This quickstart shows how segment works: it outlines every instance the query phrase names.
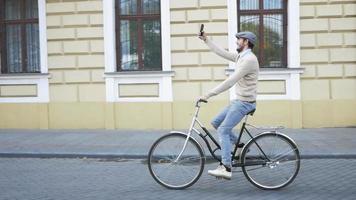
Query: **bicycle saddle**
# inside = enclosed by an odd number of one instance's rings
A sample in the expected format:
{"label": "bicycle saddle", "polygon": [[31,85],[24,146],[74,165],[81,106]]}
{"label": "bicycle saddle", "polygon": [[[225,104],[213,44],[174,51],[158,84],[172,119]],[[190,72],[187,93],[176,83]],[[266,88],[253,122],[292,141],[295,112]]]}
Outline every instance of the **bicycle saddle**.
{"label": "bicycle saddle", "polygon": [[247,115],[251,115],[252,116],[256,110],[257,109],[253,109],[253,110],[246,114]]}

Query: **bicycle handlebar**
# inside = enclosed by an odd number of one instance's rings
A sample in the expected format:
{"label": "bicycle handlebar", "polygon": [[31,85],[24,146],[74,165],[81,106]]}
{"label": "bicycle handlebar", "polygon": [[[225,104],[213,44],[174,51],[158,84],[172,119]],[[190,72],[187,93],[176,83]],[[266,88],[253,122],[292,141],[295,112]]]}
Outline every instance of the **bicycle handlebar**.
{"label": "bicycle handlebar", "polygon": [[209,102],[206,100],[200,99],[196,101],[196,106],[197,108],[200,102],[207,103]]}

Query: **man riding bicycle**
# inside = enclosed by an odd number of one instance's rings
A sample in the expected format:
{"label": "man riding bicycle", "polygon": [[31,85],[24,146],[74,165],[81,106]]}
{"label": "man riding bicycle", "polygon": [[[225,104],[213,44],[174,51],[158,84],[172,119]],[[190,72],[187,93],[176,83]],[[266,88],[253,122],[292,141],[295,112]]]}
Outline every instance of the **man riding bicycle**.
{"label": "man riding bicycle", "polygon": [[235,35],[237,39],[236,43],[237,45],[237,52],[229,52],[213,43],[206,35],[203,31],[199,38],[205,42],[211,51],[224,58],[235,63],[235,68],[233,73],[228,78],[199,98],[201,100],[206,100],[225,91],[234,86],[235,88],[236,99],[232,100],[211,122],[212,126],[217,130],[221,149],[221,162],[217,169],[207,171],[210,175],[231,180],[232,175],[231,168],[232,168],[231,155],[232,146],[237,142],[237,136],[231,131],[242,119],[245,115],[256,108],[257,85],[258,81],[259,67],[258,59],[252,51],[253,48],[256,43],[256,36],[251,32],[240,32]]}

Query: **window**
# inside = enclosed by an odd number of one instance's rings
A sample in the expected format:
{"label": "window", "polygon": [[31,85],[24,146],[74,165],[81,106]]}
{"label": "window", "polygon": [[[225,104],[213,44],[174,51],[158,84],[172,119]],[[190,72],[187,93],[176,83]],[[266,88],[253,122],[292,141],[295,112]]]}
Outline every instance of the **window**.
{"label": "window", "polygon": [[5,74],[10,73],[41,73],[40,60],[40,49],[38,17],[38,4],[37,0],[0,0],[0,33],[1,73]]}
{"label": "window", "polygon": [[162,71],[161,32],[160,0],[116,0],[116,45],[117,71]]}
{"label": "window", "polygon": [[259,59],[260,66],[264,68],[278,68],[287,67],[287,0],[237,0],[238,31],[250,31],[255,33],[258,38],[256,45],[253,50]]}
{"label": "window", "polygon": [[49,102],[49,77],[47,63],[47,50],[46,17],[46,0],[0,0],[0,66],[1,70],[0,77],[0,103],[40,103]]}
{"label": "window", "polygon": [[[172,87],[172,77],[174,73],[171,69],[170,22],[170,1],[166,0],[103,0],[104,26],[105,68],[106,96],[107,102],[170,102],[173,100]],[[135,90],[127,90],[128,87],[137,88],[145,85],[147,90],[145,93],[135,94]],[[131,95],[126,92],[131,91]],[[152,93],[147,94],[148,90]]]}
{"label": "window", "polygon": [[[278,90],[274,87],[273,91],[258,93],[257,100],[275,100],[277,99],[300,100],[300,75],[305,70],[300,67],[300,26],[299,22],[300,0],[286,1],[288,0],[236,0],[234,1],[229,1],[228,8],[228,25],[229,29],[228,34],[230,51],[236,51],[235,41],[236,41],[235,35],[236,31],[254,31],[259,38],[259,42],[253,50],[259,58],[261,69],[259,75],[259,81],[274,81],[279,82],[284,81],[285,85],[284,94],[277,94]],[[227,70],[227,74],[233,73],[235,65],[231,61]],[[234,88],[230,92],[230,98],[234,100]],[[274,48],[271,52],[272,47]]]}

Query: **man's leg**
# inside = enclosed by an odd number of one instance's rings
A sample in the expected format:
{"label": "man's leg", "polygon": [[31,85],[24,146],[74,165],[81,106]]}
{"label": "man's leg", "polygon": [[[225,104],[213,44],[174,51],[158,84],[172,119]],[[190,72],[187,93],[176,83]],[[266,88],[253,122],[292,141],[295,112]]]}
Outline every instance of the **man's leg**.
{"label": "man's leg", "polygon": [[238,138],[235,133],[231,132],[230,136],[230,140],[233,145],[237,143]]}
{"label": "man's leg", "polygon": [[232,130],[242,119],[248,112],[255,108],[255,105],[244,102],[238,100],[234,100],[231,105],[228,111],[224,120],[218,128],[219,141],[220,141],[222,153],[221,152],[222,162],[226,167],[231,168],[231,155],[232,145],[230,141],[231,141]]}
{"label": "man's leg", "polygon": [[218,177],[222,177],[226,179],[231,179],[232,175],[231,168],[232,167],[231,160],[231,153],[232,145],[230,141],[231,140],[232,130],[241,120],[248,112],[254,109],[256,105],[245,102],[235,100],[231,103],[224,120],[218,128],[219,140],[221,147],[222,152],[221,155],[221,161],[223,165],[218,166],[218,168],[214,170],[208,170],[208,174]]}
{"label": "man's leg", "polygon": [[224,120],[226,116],[228,109],[229,111],[230,105],[231,104],[227,105],[224,109],[222,109],[216,117],[211,121],[211,125],[217,130],[220,125]]}
{"label": "man's leg", "polygon": [[[218,115],[211,121],[211,125],[217,130],[221,124],[224,120],[229,109],[231,105],[231,102],[229,105],[224,108],[224,109],[220,111]],[[238,138],[233,132],[230,136],[230,140],[232,144],[235,144],[237,141]]]}

